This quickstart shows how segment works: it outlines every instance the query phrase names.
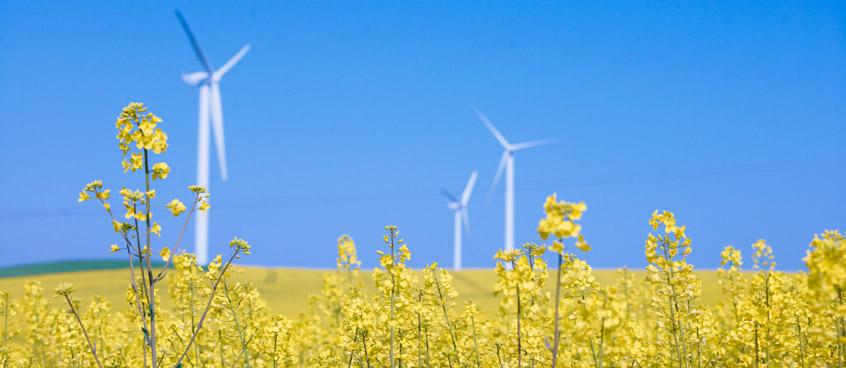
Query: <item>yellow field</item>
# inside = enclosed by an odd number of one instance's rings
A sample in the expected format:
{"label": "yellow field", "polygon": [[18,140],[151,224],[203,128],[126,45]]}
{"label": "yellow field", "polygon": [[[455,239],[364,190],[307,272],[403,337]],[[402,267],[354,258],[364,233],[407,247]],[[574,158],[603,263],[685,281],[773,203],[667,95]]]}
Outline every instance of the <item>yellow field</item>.
{"label": "yellow field", "polygon": [[[308,313],[308,296],[320,294],[323,274],[336,271],[300,269],[249,267],[236,267],[243,273],[233,273],[232,281],[246,281],[255,285],[273,313],[278,313],[292,318],[301,313]],[[80,289],[74,296],[86,302],[95,294],[110,300],[117,309],[127,306],[124,300],[126,288],[128,284],[128,269],[58,273],[6,278],[0,279],[0,290],[9,291],[15,299],[24,294],[24,284],[28,281],[39,281],[48,293],[60,283],[71,281]],[[476,269],[450,273],[454,275],[454,286],[459,293],[458,302],[471,299],[477,303],[484,314],[494,317],[498,303],[491,291],[496,280],[496,275],[493,270]],[[702,281],[702,301],[704,305],[713,306],[726,298],[721,294],[715,271],[698,271],[697,275]],[[617,270],[596,270],[595,275],[600,285],[612,285],[617,276]],[[376,290],[373,284],[371,270],[360,273],[369,296]],[[166,292],[167,277],[161,287],[161,296],[166,308],[170,308],[170,301]],[[63,308],[63,300],[54,299],[55,306]],[[633,271],[641,279],[647,275],[644,271]],[[545,286],[546,291],[552,292],[553,281]]]}

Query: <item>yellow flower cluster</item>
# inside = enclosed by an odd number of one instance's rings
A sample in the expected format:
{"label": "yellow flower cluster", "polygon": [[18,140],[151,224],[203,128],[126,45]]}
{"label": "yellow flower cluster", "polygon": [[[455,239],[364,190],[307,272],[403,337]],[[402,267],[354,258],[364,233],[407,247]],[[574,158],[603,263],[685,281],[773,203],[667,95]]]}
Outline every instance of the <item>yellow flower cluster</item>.
{"label": "yellow flower cluster", "polygon": [[[163,120],[151,113],[143,114],[149,109],[141,103],[131,103],[124,108],[116,122],[117,129],[119,130],[117,137],[119,141],[119,146],[124,155],[131,151],[131,145],[134,141],[136,149],[151,150],[157,154],[165,152],[167,148],[167,135],[156,125]],[[143,167],[143,160],[139,161],[140,165],[136,167],[136,163],[133,159],[131,164],[124,161],[124,168],[130,167],[134,171]]]}
{"label": "yellow flower cluster", "polygon": [[78,202],[82,202],[91,199],[90,195],[86,192],[89,192],[95,195],[95,198],[103,200],[108,200],[110,197],[110,189],[102,190],[102,181],[98,180],[87,184],[85,188],[80,192]]}
{"label": "yellow flower cluster", "polygon": [[349,269],[353,266],[358,267],[362,263],[358,260],[354,240],[348,235],[342,235],[338,240],[338,254],[337,265],[339,269]]}
{"label": "yellow flower cluster", "polygon": [[558,238],[549,249],[562,255],[564,251],[563,239],[573,237],[578,239],[574,245],[582,251],[587,251],[591,249],[580,233],[581,229],[581,225],[575,223],[575,221],[581,219],[582,213],[587,209],[584,202],[576,203],[570,203],[563,201],[557,201],[557,195],[554,194],[548,197],[544,206],[545,218],[540,220],[538,231],[542,239],[547,239],[551,233]]}

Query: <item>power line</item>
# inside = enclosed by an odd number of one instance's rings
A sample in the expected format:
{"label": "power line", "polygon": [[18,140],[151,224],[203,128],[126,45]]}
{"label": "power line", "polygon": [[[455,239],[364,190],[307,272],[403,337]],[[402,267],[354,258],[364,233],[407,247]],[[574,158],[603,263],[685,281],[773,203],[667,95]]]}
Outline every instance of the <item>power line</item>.
{"label": "power line", "polygon": [[[686,181],[710,178],[779,173],[832,168],[836,168],[846,166],[846,161],[836,161],[832,162],[763,164],[753,164],[719,168],[715,170],[703,170],[698,172],[657,177],[644,175],[601,177],[593,179],[581,179],[577,182],[567,184],[569,188],[627,185],[648,183]],[[348,203],[370,203],[412,200],[441,197],[437,190],[423,192],[409,193],[393,193],[337,194],[333,196],[323,196],[319,199],[272,199],[261,202],[232,205],[221,205],[215,207],[219,211],[289,207],[296,207],[343,204]],[[0,214],[0,221],[12,221],[59,218],[78,218],[102,216],[107,216],[102,211],[88,210],[52,210],[47,209],[32,211],[13,211]],[[535,185],[530,185],[517,192],[527,192],[541,190],[546,188]],[[552,179],[564,181],[573,179],[569,177]]]}

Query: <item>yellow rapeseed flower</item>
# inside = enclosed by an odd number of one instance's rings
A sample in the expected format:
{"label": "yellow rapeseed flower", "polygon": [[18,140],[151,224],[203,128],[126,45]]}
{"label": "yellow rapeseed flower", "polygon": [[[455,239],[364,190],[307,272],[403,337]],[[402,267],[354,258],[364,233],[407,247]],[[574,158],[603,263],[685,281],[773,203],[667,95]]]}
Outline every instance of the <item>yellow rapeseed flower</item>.
{"label": "yellow rapeseed flower", "polygon": [[55,294],[55,296],[67,296],[76,291],[78,289],[71,283],[60,283],[56,289],[54,290]]}
{"label": "yellow rapeseed flower", "polygon": [[583,236],[579,233],[578,238],[578,239],[575,244],[576,247],[585,252],[591,250],[591,247],[584,240]]}
{"label": "yellow rapeseed flower", "polygon": [[183,203],[177,199],[173,199],[173,200],[165,206],[172,212],[174,216],[177,216],[183,212],[187,209]]}
{"label": "yellow rapeseed flower", "polygon": [[244,240],[236,237],[230,242],[229,246],[230,248],[234,248],[237,252],[242,252],[249,255],[250,253],[251,246]]}
{"label": "yellow rapeseed flower", "polygon": [[163,247],[159,253],[162,258],[162,260],[166,262],[169,261],[171,254],[171,252],[169,248],[167,247]]}
{"label": "yellow rapeseed flower", "polygon": [[563,255],[564,253],[564,248],[563,243],[556,240],[553,241],[553,246],[549,247],[549,250],[556,252]]}
{"label": "yellow rapeseed flower", "polygon": [[160,179],[165,179],[169,173],[170,172],[170,168],[169,167],[166,163],[162,162],[158,163],[153,166],[153,174],[152,176],[153,180]]}

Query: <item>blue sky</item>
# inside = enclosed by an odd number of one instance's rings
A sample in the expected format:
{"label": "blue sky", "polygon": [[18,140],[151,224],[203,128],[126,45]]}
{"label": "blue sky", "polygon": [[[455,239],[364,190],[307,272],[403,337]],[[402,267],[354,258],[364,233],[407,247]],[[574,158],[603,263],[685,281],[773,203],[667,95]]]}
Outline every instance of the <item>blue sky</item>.
{"label": "blue sky", "polygon": [[[413,251],[411,264],[417,268],[435,260],[451,266],[452,215],[439,188],[459,192],[473,169],[481,174],[469,205],[472,239],[464,254],[465,267],[492,267],[492,256],[503,243],[503,186],[486,199],[502,149],[469,108],[476,103],[511,142],[556,137],[556,144],[522,152],[516,156],[516,242],[540,241],[536,229],[545,197],[556,191],[561,199],[587,202],[582,232],[595,249],[583,256],[596,268],[641,267],[649,217],[654,209],[672,210],[693,241],[692,262],[699,268],[717,268],[722,247],[733,244],[751,255],[751,244],[760,237],[769,240],[781,269],[798,269],[812,235],[827,229],[844,229],[846,138],[844,5],[834,2],[596,2],[236,2],[153,2],[51,3],[0,1],[0,104],[3,131],[0,140],[4,181],[0,181],[0,266],[64,259],[116,258],[107,248],[117,240],[103,211],[94,203],[77,203],[77,194],[86,182],[100,178],[112,189],[143,187],[141,176],[122,173],[113,120],[129,101],[142,101],[161,117],[171,145],[164,157],[173,170],[157,191],[162,202],[189,196],[186,188],[196,181],[197,89],[183,83],[180,75],[201,69],[172,11],[180,8],[214,66],[220,66],[247,42],[253,49],[224,78],[221,84],[230,179],[222,183],[212,157],[211,253],[224,252],[233,235],[250,240],[255,250],[243,263],[303,267],[334,267],[336,238],[347,233],[355,238],[366,268],[374,267],[385,224],[396,224]],[[163,236],[158,246],[172,246],[182,224],[162,215]],[[190,227],[183,245],[194,245]]]}

